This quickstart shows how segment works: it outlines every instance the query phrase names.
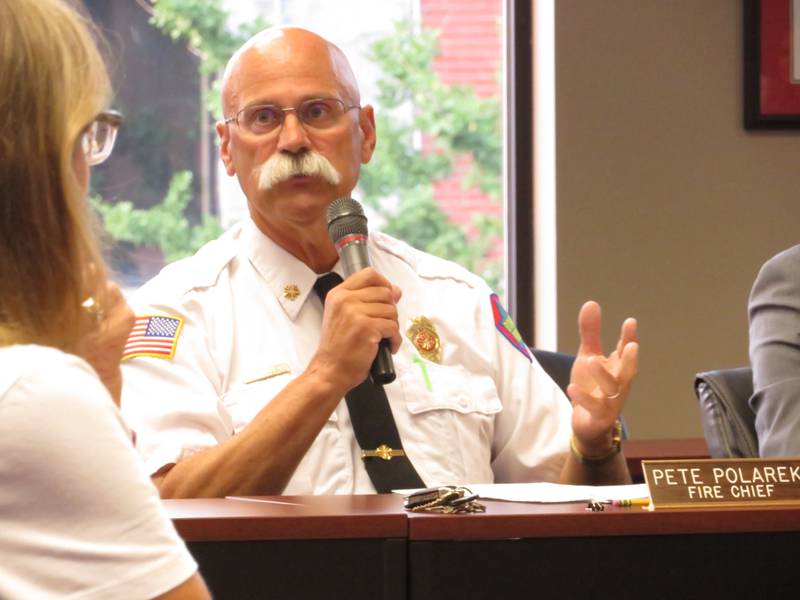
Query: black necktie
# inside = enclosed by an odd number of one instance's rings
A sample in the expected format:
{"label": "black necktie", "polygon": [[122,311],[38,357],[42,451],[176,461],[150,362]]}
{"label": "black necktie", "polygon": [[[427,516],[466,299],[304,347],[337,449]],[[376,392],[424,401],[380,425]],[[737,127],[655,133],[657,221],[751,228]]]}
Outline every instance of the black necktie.
{"label": "black necktie", "polygon": [[[363,382],[349,391],[345,397],[356,440],[361,448],[361,455],[370,478],[378,493],[385,493],[394,489],[421,488],[425,486],[402,448],[400,438],[385,391],[382,386],[374,384],[368,376]],[[343,281],[337,273],[329,273],[317,279],[314,288],[324,304],[328,291]]]}

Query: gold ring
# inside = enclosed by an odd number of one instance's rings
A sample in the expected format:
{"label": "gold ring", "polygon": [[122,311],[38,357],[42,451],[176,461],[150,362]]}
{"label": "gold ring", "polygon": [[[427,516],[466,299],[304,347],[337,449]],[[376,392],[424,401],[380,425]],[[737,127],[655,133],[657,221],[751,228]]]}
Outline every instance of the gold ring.
{"label": "gold ring", "polygon": [[88,316],[93,320],[97,322],[102,321],[105,317],[105,313],[98,303],[93,297],[89,297],[82,303],[82,307]]}
{"label": "gold ring", "polygon": [[618,391],[617,393],[606,397],[610,400],[612,400],[616,399],[620,396],[621,392],[622,391]]}

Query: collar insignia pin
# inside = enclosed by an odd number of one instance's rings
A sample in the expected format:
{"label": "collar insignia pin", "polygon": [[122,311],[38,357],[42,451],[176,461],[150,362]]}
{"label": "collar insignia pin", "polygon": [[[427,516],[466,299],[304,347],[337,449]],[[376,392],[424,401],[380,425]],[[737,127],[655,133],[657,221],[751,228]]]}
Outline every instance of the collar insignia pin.
{"label": "collar insignia pin", "polygon": [[299,287],[295,284],[286,284],[283,289],[283,297],[291,301],[295,300],[299,297],[300,293]]}

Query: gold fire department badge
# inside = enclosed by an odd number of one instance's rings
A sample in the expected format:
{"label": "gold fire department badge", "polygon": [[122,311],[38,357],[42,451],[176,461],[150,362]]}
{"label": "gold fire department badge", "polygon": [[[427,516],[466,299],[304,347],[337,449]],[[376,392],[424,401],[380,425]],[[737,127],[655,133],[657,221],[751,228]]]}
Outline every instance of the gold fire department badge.
{"label": "gold fire department badge", "polygon": [[406,331],[406,335],[416,348],[422,357],[432,362],[441,363],[441,348],[440,339],[431,320],[424,316],[420,316],[411,320]]}

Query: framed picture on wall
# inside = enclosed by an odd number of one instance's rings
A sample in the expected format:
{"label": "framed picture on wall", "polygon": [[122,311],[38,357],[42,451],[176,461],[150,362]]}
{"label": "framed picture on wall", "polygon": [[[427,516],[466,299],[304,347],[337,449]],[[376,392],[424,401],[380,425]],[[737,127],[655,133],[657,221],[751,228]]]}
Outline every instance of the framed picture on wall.
{"label": "framed picture on wall", "polygon": [[746,129],[800,129],[800,0],[744,0],[744,124]]}

